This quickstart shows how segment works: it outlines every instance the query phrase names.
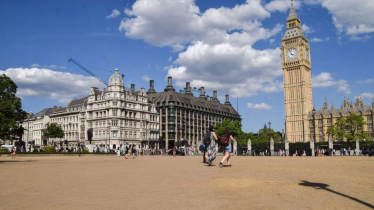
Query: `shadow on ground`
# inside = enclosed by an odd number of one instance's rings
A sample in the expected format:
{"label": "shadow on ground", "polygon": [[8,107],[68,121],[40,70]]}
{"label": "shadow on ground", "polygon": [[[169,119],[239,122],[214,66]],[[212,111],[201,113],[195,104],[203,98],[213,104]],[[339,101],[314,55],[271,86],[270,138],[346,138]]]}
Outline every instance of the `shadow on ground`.
{"label": "shadow on ground", "polygon": [[310,182],[303,180],[302,179],[300,184],[299,182],[299,185],[309,187],[311,187],[318,190],[320,189],[325,190],[327,191],[341,196],[352,200],[357,202],[370,208],[374,209],[374,207],[373,205],[356,198],[349,196],[339,192],[333,190],[328,188],[329,186],[328,184],[322,183],[318,183]]}
{"label": "shadow on ground", "polygon": [[37,160],[27,160],[23,161],[19,160],[0,160],[0,164],[3,163],[10,162],[14,163],[18,163],[33,162],[37,162]]}

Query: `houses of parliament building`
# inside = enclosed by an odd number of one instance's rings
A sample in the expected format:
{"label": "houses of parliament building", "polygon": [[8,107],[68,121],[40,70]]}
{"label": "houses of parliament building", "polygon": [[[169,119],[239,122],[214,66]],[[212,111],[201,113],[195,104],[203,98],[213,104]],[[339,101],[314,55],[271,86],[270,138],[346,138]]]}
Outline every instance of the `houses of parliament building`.
{"label": "houses of parliament building", "polygon": [[282,38],[281,53],[284,85],[285,109],[285,119],[286,137],[289,142],[306,142],[313,139],[317,142],[329,141],[327,131],[328,127],[334,124],[338,118],[343,118],[347,116],[351,113],[359,114],[363,116],[366,124],[361,128],[359,128],[359,132],[366,131],[373,140],[373,116],[374,102],[369,106],[365,106],[361,98],[357,98],[356,102],[350,102],[345,99],[341,107],[337,109],[332,106],[329,108],[326,100],[322,109],[317,110],[313,107],[311,75],[311,49],[308,40],[303,34],[300,21],[293,6],[293,1],[291,0],[291,7],[289,15],[287,19],[287,30]]}

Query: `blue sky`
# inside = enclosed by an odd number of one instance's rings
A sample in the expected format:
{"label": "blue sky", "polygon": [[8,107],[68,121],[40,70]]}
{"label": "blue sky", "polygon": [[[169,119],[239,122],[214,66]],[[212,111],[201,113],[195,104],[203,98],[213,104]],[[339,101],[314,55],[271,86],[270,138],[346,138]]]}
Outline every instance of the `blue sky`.
{"label": "blue sky", "polygon": [[[162,91],[166,85],[166,76],[173,76],[173,86],[178,90],[182,88],[187,80],[195,87],[204,86],[208,95],[212,95],[212,90],[217,90],[222,103],[226,94],[230,94],[230,102],[237,108],[236,97],[239,97],[239,112],[242,116],[243,130],[255,132],[270,120],[273,128],[280,131],[284,124],[284,109],[283,82],[279,48],[290,6],[290,0],[261,1],[257,0],[183,0],[81,1],[38,1],[0,0],[0,72],[10,76],[18,85],[18,95],[22,98],[23,108],[27,111],[37,112],[53,105],[66,106],[70,99],[88,95],[90,85],[103,87],[101,83],[94,79],[74,64],[68,62],[68,58],[73,58],[103,79],[107,81],[115,68],[125,75],[125,86],[136,83],[136,89],[149,87],[149,79],[155,80],[156,91]],[[370,105],[374,95],[374,75],[371,63],[374,59],[373,47],[374,43],[374,1],[370,0],[357,1],[353,0],[307,0],[295,2],[296,11],[303,25],[303,31],[310,41],[311,49],[313,88],[313,102],[317,109],[322,107],[325,98],[339,108],[344,97],[353,101],[357,95],[364,99],[365,104]]]}

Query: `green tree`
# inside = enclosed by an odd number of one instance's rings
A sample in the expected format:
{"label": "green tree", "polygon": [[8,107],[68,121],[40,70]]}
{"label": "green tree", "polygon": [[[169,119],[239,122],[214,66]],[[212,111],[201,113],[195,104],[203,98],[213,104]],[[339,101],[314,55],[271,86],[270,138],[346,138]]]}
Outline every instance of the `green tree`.
{"label": "green tree", "polygon": [[53,124],[49,124],[48,123],[47,128],[44,134],[47,138],[63,138],[64,134],[63,130],[59,126],[58,127],[56,123],[51,123]]}
{"label": "green tree", "polygon": [[17,85],[8,77],[3,73],[0,77],[0,135],[0,139],[9,139],[11,135],[15,135],[18,128],[17,122],[22,122],[26,117],[26,112],[22,108],[21,99],[16,96],[17,89]]}
{"label": "green tree", "polygon": [[358,133],[359,128],[362,128],[365,123],[364,119],[362,115],[358,115],[354,113],[352,113],[345,119],[346,123],[345,127],[348,133],[347,132],[346,137],[348,142],[356,139],[362,136],[359,134]]}
{"label": "green tree", "polygon": [[216,123],[214,129],[217,136],[218,137],[222,136],[223,132],[226,127],[230,130],[231,135],[237,140],[238,145],[246,145],[247,143],[247,138],[246,140],[247,134],[245,133],[241,130],[242,126],[241,122],[239,121],[234,121],[226,119],[221,123]]}
{"label": "green tree", "polygon": [[331,125],[329,128],[328,126],[327,133],[330,137],[330,134],[334,140],[335,140],[335,139],[337,135],[337,129],[336,125]]}

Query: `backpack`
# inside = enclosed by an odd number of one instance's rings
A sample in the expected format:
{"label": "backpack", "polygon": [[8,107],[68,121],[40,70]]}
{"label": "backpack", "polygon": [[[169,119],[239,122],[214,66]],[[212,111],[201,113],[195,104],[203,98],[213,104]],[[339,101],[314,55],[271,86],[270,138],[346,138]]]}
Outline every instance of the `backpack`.
{"label": "backpack", "polygon": [[222,146],[226,146],[229,145],[230,141],[229,143],[229,138],[227,134],[223,134],[220,139],[221,139],[221,142]]}
{"label": "backpack", "polygon": [[204,141],[205,147],[208,147],[210,143],[210,133],[211,135],[210,131],[208,134],[207,132],[204,136],[203,143]]}

